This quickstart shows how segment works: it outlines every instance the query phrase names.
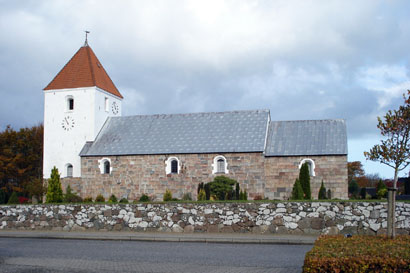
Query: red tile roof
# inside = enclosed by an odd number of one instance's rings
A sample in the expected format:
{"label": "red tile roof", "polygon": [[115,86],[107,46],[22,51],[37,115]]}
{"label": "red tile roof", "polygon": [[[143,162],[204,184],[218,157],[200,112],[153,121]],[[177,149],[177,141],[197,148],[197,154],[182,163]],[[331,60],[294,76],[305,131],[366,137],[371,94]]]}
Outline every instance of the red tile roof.
{"label": "red tile roof", "polygon": [[89,87],[96,86],[118,97],[123,98],[122,96],[110,78],[101,64],[91,48],[87,44],[79,49],[76,53],[57,75],[55,77],[43,90],[47,90],[72,88]]}

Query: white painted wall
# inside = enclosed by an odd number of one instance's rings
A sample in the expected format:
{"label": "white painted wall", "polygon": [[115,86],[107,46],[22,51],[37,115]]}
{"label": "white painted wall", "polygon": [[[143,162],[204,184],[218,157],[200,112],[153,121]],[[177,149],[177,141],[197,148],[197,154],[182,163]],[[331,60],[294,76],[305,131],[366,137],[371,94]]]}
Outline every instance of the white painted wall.
{"label": "white painted wall", "polygon": [[[67,176],[67,164],[70,163],[73,167],[73,177],[81,177],[81,159],[79,154],[86,141],[93,141],[99,132],[106,120],[108,116],[119,116],[121,115],[121,99],[96,87],[89,87],[85,88],[49,90],[44,92],[45,101],[44,106],[44,147],[43,174],[44,178],[50,178],[51,170],[56,165],[62,178]],[[67,125],[65,118],[74,120],[74,127],[69,130],[63,129],[62,125],[63,121]],[[74,110],[70,111],[67,106],[67,96],[72,96],[74,99]],[[112,104],[114,101],[118,104],[119,112],[115,115],[112,110]],[[109,104],[109,111],[105,111],[105,98],[108,98]]]}

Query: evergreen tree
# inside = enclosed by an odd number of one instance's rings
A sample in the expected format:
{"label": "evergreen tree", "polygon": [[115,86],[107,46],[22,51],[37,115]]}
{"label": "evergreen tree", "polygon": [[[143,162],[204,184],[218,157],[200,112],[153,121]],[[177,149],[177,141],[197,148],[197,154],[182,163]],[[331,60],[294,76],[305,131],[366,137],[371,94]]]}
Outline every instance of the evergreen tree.
{"label": "evergreen tree", "polygon": [[163,196],[163,201],[167,202],[168,201],[172,201],[172,192],[168,189],[166,189],[166,191]]}
{"label": "evergreen tree", "polygon": [[7,203],[8,204],[19,204],[19,202],[18,197],[16,192],[13,192],[10,197]]}
{"label": "evergreen tree", "polygon": [[211,193],[210,189],[210,185],[211,184],[207,183],[204,185],[204,189],[206,196],[206,200],[210,200]]}
{"label": "evergreen tree", "polygon": [[299,179],[296,179],[294,184],[293,186],[292,195],[292,199],[295,200],[302,200],[304,196],[303,190],[301,185]]}
{"label": "evergreen tree", "polygon": [[319,201],[320,200],[326,199],[327,198],[326,195],[326,188],[324,186],[323,179],[321,185],[318,196]]}
{"label": "evergreen tree", "polygon": [[54,166],[51,172],[51,176],[49,180],[48,181],[48,187],[46,197],[46,202],[49,203],[59,203],[63,201],[63,195],[62,188],[60,180],[60,176],[57,168]]}
{"label": "evergreen tree", "polygon": [[308,163],[304,163],[301,168],[300,171],[299,176],[299,180],[303,190],[304,195],[304,199],[311,199],[311,195],[310,178],[309,168]]}
{"label": "evergreen tree", "polygon": [[239,183],[236,183],[235,192],[235,200],[240,200],[240,196],[239,198],[240,192],[240,188]]}
{"label": "evergreen tree", "polygon": [[376,188],[376,192],[378,199],[385,198],[387,194],[388,191],[386,186],[381,179],[380,179],[378,183]]}

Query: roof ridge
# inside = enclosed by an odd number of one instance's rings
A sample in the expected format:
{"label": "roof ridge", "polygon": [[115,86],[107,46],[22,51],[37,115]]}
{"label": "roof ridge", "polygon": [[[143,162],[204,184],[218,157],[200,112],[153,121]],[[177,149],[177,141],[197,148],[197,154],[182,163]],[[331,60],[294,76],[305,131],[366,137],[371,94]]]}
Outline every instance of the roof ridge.
{"label": "roof ridge", "polygon": [[347,120],[342,118],[338,118],[336,119],[315,119],[299,120],[271,120],[271,123],[280,122],[298,122],[315,121],[341,121],[345,122]]}
{"label": "roof ridge", "polygon": [[201,112],[181,113],[161,114],[142,114],[125,116],[117,117],[116,118],[136,117],[140,117],[157,116],[187,116],[192,115],[211,114],[221,114],[232,113],[236,113],[241,112],[239,113],[252,112],[264,112],[269,113],[269,110],[265,109],[257,109],[255,110],[241,110],[225,111],[215,112],[217,111],[209,112]]}

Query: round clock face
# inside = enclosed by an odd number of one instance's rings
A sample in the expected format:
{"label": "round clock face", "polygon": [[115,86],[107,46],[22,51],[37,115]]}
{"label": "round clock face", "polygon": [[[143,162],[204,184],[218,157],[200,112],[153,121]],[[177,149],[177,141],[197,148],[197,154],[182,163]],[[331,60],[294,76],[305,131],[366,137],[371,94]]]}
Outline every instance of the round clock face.
{"label": "round clock face", "polygon": [[67,131],[72,130],[70,129],[74,128],[75,122],[73,118],[69,116],[66,116],[62,121],[62,128]]}
{"label": "round clock face", "polygon": [[117,103],[115,102],[113,102],[112,105],[112,112],[115,116],[116,115],[119,113],[119,107]]}

